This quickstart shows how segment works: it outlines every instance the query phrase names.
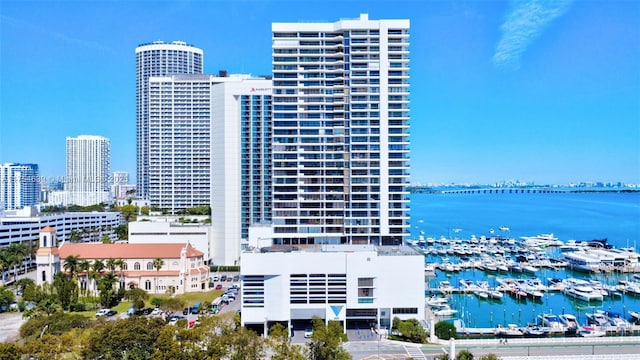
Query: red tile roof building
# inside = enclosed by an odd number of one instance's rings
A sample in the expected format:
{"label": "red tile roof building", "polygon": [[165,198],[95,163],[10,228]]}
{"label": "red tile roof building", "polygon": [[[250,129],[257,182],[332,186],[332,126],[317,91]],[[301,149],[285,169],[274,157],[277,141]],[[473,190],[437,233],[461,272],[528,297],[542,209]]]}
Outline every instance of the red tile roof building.
{"label": "red tile roof building", "polygon": [[[64,269],[65,259],[70,256],[75,256],[82,260],[87,260],[92,263],[96,260],[102,260],[106,264],[109,259],[124,260],[124,266],[104,269],[101,273],[106,274],[112,271],[120,278],[120,286],[124,286],[128,289],[138,287],[152,294],[162,294],[172,291],[178,294],[190,292],[207,290],[209,281],[209,267],[205,265],[203,253],[189,244],[181,243],[132,244],[122,243],[108,244],[96,243],[64,243],[59,250],[62,268]],[[86,284],[86,277],[83,271],[77,276],[81,286],[95,289],[95,282]],[[155,258],[163,259],[163,266],[158,270],[152,265]]]}

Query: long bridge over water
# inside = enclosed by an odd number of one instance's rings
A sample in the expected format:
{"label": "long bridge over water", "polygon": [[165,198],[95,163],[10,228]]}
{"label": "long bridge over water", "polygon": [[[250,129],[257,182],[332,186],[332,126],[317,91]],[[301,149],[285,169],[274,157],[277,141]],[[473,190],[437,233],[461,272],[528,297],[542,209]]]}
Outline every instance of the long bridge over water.
{"label": "long bridge over water", "polygon": [[507,187],[503,188],[487,187],[452,188],[438,188],[423,186],[413,186],[409,188],[411,193],[444,194],[522,194],[545,193],[617,193],[629,193],[640,192],[640,189],[622,188],[612,188],[608,189],[598,188],[566,188],[544,187],[525,187],[521,188],[517,187]]}

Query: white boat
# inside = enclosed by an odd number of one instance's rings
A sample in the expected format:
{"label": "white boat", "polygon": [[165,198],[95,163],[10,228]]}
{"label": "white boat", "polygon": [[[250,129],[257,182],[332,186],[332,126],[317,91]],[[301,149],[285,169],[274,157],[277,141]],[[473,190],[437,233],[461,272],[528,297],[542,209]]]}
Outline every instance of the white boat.
{"label": "white boat", "polygon": [[606,332],[598,329],[598,328],[587,326],[588,327],[583,327],[578,331],[578,335],[584,337],[602,337],[606,335]]}
{"label": "white boat", "polygon": [[594,301],[603,301],[604,298],[602,294],[594,289],[590,286],[582,285],[576,285],[565,288],[565,294],[569,296],[573,297],[577,299],[589,302]]}
{"label": "white boat", "polygon": [[539,268],[536,267],[531,265],[526,265],[522,267],[523,271],[528,273],[533,274],[539,271]]}
{"label": "white boat", "polygon": [[433,296],[431,297],[426,299],[426,304],[432,307],[443,307],[444,305],[448,305],[448,300],[449,299],[441,297]]}
{"label": "white boat", "polygon": [[504,232],[510,231],[509,227],[502,225],[504,226],[500,226],[499,229]]}
{"label": "white boat", "polygon": [[567,263],[569,268],[576,271],[587,272],[592,272],[597,271],[601,264],[601,259],[598,257],[584,251],[572,251],[563,253],[563,260]]}
{"label": "white boat", "polygon": [[518,327],[516,324],[507,324],[509,325],[505,328],[500,325],[499,324],[495,331],[496,336],[503,337],[512,337],[523,336],[524,334]]}
{"label": "white boat", "polygon": [[539,318],[542,325],[542,326],[547,327],[552,329],[552,331],[556,331],[560,330],[564,331],[565,327],[564,326],[561,322],[558,316],[557,316],[553,314],[542,314],[537,317]]}
{"label": "white boat", "polygon": [[440,309],[433,311],[434,315],[444,317],[446,317],[455,315],[458,311],[454,309],[451,308],[447,305]]}
{"label": "white boat", "polygon": [[536,236],[525,236],[520,238],[526,245],[531,246],[559,246],[563,245],[562,241],[561,241],[556,237],[552,234],[541,234]]}
{"label": "white boat", "polygon": [[501,300],[503,296],[503,293],[497,290],[489,290],[488,293],[489,298],[496,300]]}
{"label": "white boat", "polygon": [[449,281],[441,281],[439,284],[439,290],[444,293],[450,293],[455,289],[451,284]]}
{"label": "white boat", "polygon": [[578,322],[576,316],[575,316],[571,314],[563,314],[558,316],[559,321],[560,321],[565,328],[567,333],[573,333],[575,334],[578,328]]}
{"label": "white boat", "polygon": [[482,299],[488,299],[489,297],[489,295],[487,291],[482,289],[477,289],[472,292],[479,298]]}
{"label": "white boat", "polygon": [[592,313],[586,313],[587,321],[590,324],[600,326],[605,326],[609,324],[609,320],[608,318],[602,310],[598,310]]}
{"label": "white boat", "polygon": [[640,312],[632,311],[628,311],[628,313],[631,317],[634,322],[639,322],[640,320]]}

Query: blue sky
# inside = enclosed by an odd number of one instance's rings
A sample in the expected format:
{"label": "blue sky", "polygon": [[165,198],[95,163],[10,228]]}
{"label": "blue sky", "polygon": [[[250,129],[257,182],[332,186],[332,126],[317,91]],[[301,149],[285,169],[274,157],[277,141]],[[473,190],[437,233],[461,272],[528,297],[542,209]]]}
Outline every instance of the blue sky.
{"label": "blue sky", "polygon": [[232,73],[270,74],[271,63],[271,22],[334,21],[367,13],[371,19],[407,18],[411,20],[411,117],[412,181],[426,183],[488,183],[509,180],[561,183],[584,181],[622,181],[640,184],[640,1],[474,1],[178,1],[2,1],[0,5],[0,162],[38,162],[43,177],[65,176],[65,137],[87,134],[111,138],[112,170],[128,171],[135,177],[135,46],[156,40],[182,40],[204,49],[205,73],[215,73],[222,68]]}

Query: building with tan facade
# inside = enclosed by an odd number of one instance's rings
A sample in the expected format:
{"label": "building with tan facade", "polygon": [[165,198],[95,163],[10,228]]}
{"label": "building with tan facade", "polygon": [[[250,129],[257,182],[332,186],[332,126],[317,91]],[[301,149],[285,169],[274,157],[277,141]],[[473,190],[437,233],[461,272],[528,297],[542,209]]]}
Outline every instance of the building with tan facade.
{"label": "building with tan facade", "polygon": [[[64,243],[59,247],[60,268],[65,270],[65,261],[70,256],[76,256],[79,261],[88,260],[92,265],[97,260],[102,260],[106,267],[99,273],[105,275],[112,272],[119,278],[119,286],[129,289],[140,288],[151,294],[163,294],[169,291],[178,294],[207,290],[210,276],[209,267],[205,265],[204,253],[196,249],[187,243],[156,243],[134,244],[119,243],[113,244],[89,243]],[[78,274],[78,279],[80,287],[96,290],[96,283],[87,278],[85,270],[81,270]],[[121,265],[109,268],[107,264],[109,259],[122,260]],[[153,265],[156,258],[162,259],[162,266],[158,269]]]}

